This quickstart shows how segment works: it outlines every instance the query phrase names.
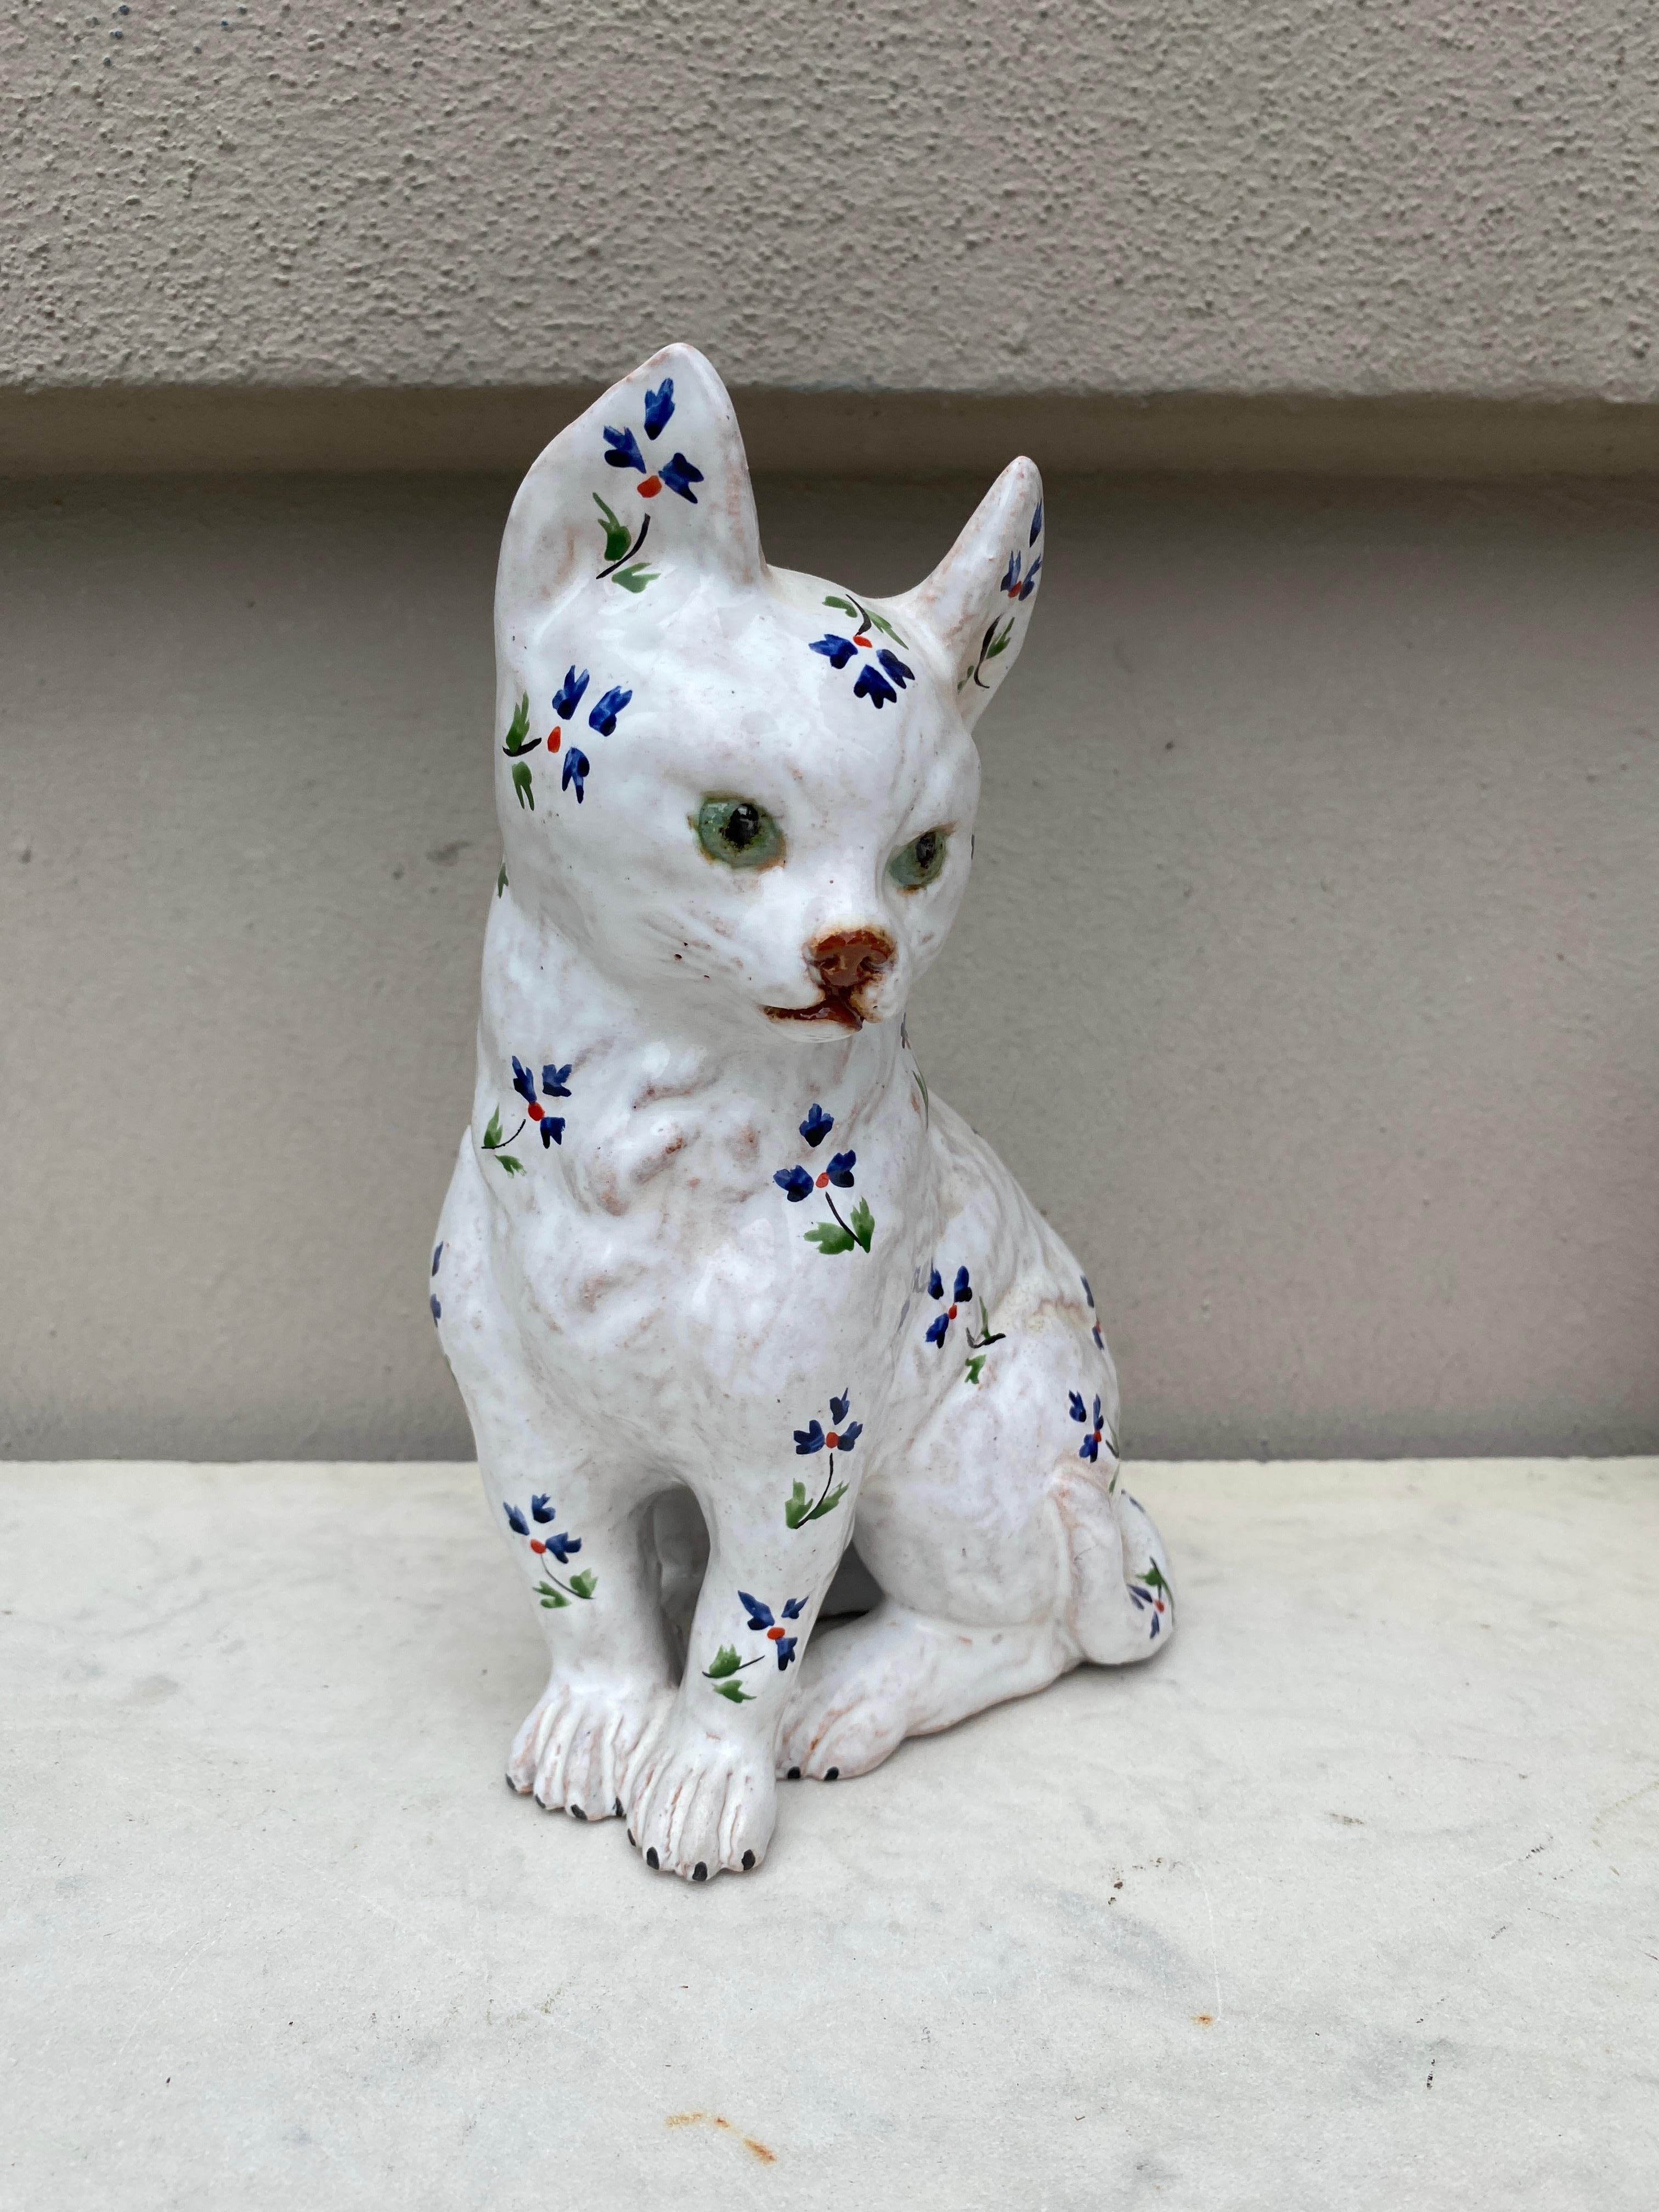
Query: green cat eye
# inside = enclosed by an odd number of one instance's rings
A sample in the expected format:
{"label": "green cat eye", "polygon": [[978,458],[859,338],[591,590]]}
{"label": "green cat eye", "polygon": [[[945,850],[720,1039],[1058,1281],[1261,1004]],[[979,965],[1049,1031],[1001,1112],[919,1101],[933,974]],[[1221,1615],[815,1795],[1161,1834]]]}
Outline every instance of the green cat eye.
{"label": "green cat eye", "polygon": [[923,832],[891,858],[887,872],[893,881],[908,890],[933,883],[943,871],[948,847],[948,834],[943,828],[933,828]]}
{"label": "green cat eye", "polygon": [[694,823],[702,849],[713,859],[737,869],[761,868],[781,858],[784,848],[783,833],[775,818],[754,801],[738,797],[708,796],[703,799]]}

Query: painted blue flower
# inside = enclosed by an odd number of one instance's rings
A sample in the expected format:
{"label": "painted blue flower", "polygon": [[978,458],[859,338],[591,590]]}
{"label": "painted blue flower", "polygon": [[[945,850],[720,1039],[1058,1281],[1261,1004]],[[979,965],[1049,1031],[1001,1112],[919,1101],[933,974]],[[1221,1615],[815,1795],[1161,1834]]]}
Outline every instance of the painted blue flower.
{"label": "painted blue flower", "polygon": [[779,1671],[784,1671],[795,1657],[798,1639],[786,1634],[782,1622],[799,1619],[807,1601],[805,1598],[788,1600],[784,1606],[780,1618],[776,1620],[769,1607],[748,1594],[739,1591],[738,1597],[748,1613],[748,1626],[751,1631],[764,1631],[776,1648]]}
{"label": "painted blue flower", "polygon": [[914,678],[914,671],[889,648],[884,647],[878,652],[877,658],[884,670],[901,689]]}
{"label": "painted blue flower", "polygon": [[574,715],[589,682],[589,672],[584,669],[579,676],[573,665],[568,669],[566,677],[560,689],[554,696],[551,702],[555,716],[561,720],[568,720]]}
{"label": "painted blue flower", "polygon": [[544,1539],[544,1551],[562,1565],[568,1565],[570,1556],[580,1551],[582,1547],[581,1540],[569,1535],[567,1532],[562,1532]]}
{"label": "painted blue flower", "polygon": [[674,385],[672,378],[665,378],[656,390],[647,389],[645,400],[644,425],[647,437],[654,441],[674,413]]}
{"label": "painted blue flower", "polygon": [[440,1301],[435,1294],[429,1294],[429,1306],[434,1324],[441,1320],[441,1308]]}
{"label": "painted blue flower", "polygon": [[633,468],[643,476],[647,473],[646,463],[631,428],[621,430],[605,426],[602,434],[608,449],[604,457],[608,465],[618,468]]}
{"label": "painted blue flower", "polygon": [[531,1516],[539,1524],[550,1523],[556,1516],[550,1502],[550,1493],[538,1493],[532,1496],[531,1502]]}
{"label": "painted blue flower", "polygon": [[1088,1431],[1080,1443],[1079,1455],[1092,1462],[1097,1461],[1104,1425],[1102,1402],[1098,1395],[1093,1398],[1091,1423],[1081,1394],[1073,1390],[1069,1395],[1069,1408],[1072,1419],[1085,1426]]}
{"label": "painted blue flower", "polygon": [[1040,554],[1031,563],[1024,580],[1019,586],[1017,598],[1022,602],[1029,598],[1036,587],[1038,573],[1042,564],[1042,557]]}
{"label": "painted blue flower", "polygon": [[842,669],[853,656],[856,649],[853,641],[837,634],[827,633],[824,636],[811,643],[810,649],[824,656],[836,670]]}
{"label": "painted blue flower", "polygon": [[[943,1347],[951,1325],[958,1316],[960,1308],[969,1302],[973,1295],[969,1268],[964,1264],[957,1270],[949,1305],[945,1312],[935,1317],[925,1333],[925,1340],[939,1348]],[[945,1299],[944,1281],[936,1266],[930,1271],[927,1295],[937,1302]],[[973,1342],[970,1329],[969,1342]]]}
{"label": "painted blue flower", "polygon": [[633,692],[613,685],[599,699],[590,712],[588,718],[590,726],[601,736],[609,737],[615,732],[617,718],[631,700]]}
{"label": "painted blue flower", "polygon": [[892,685],[873,664],[866,663],[861,667],[854,688],[854,696],[866,697],[878,711],[885,703],[896,701],[897,695]]}
{"label": "painted blue flower", "polygon": [[510,1527],[515,1534],[526,1536],[530,1534],[528,1525],[521,1510],[517,1506],[507,1502],[504,1505],[504,1510]]}
{"label": "painted blue flower", "polygon": [[1042,566],[1042,557],[1040,554],[1032,561],[1029,570],[1023,574],[1020,553],[1015,551],[1009,554],[1008,565],[998,589],[1008,598],[1019,601],[1028,599],[1036,587],[1037,574]]}
{"label": "painted blue flower", "polygon": [[537,1097],[535,1079],[532,1071],[526,1067],[514,1054],[512,1058],[514,1090],[528,1103],[535,1103]]}
{"label": "painted blue flower", "polygon": [[814,1188],[814,1179],[806,1170],[799,1165],[783,1170],[776,1171],[774,1176],[775,1183],[783,1189],[791,1202],[799,1202],[808,1197]]}
{"label": "painted blue flower", "polygon": [[823,1449],[852,1451],[862,1432],[862,1423],[846,1421],[851,1397],[846,1395],[830,1399],[831,1426],[827,1433],[815,1417],[805,1430],[793,1431],[797,1455],[810,1455]]}
{"label": "painted blue flower", "polygon": [[562,1117],[548,1115],[544,1113],[538,1118],[544,1149],[549,1149],[553,1143],[562,1144],[566,1122]]}
{"label": "painted blue flower", "polygon": [[574,782],[577,803],[582,803],[585,793],[585,780],[592,769],[588,757],[578,748],[573,747],[565,754],[561,787],[567,789]]}
{"label": "painted blue flower", "polygon": [[819,1103],[814,1101],[805,1121],[799,1125],[799,1132],[810,1148],[816,1148],[834,1127],[834,1117],[824,1113]]}
{"label": "painted blue flower", "polygon": [[1007,568],[999,585],[999,591],[1006,595],[1012,595],[1017,591],[1021,574],[1021,560],[1018,552],[1010,552]]}
{"label": "painted blue flower", "polygon": [[838,1188],[853,1188],[854,1183],[854,1171],[857,1157],[855,1151],[849,1150],[832,1156],[828,1164],[827,1174],[829,1182]]}
{"label": "painted blue flower", "polygon": [[1034,545],[1043,528],[1043,502],[1039,501],[1035,509],[1030,525],[1029,543]]}
{"label": "painted blue flower", "polygon": [[568,1088],[568,1079],[572,1071],[572,1064],[568,1063],[562,1066],[549,1063],[544,1066],[542,1072],[542,1090],[544,1096],[556,1097],[568,1097],[571,1094]]}
{"label": "painted blue flower", "polygon": [[441,1255],[445,1244],[441,1241],[434,1248],[431,1263],[430,1274],[434,1277],[438,1271]]}
{"label": "painted blue flower", "polygon": [[692,484],[704,481],[703,472],[677,450],[669,461],[659,471],[662,483],[690,503],[697,503],[696,495],[690,488]]}

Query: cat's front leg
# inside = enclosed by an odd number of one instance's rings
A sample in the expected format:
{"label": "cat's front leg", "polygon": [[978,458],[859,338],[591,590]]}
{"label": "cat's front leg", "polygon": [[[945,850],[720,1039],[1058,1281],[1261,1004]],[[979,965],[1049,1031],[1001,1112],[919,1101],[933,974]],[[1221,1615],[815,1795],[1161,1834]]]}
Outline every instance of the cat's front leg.
{"label": "cat's front leg", "polygon": [[623,1790],[630,1838],[650,1865],[699,1882],[722,1870],[750,1871],[765,1857],[775,1817],[775,1761],[780,1732],[822,1600],[832,1580],[851,1526],[852,1498],[825,1487],[836,1504],[813,1521],[779,1500],[776,1483],[732,1486],[731,1494],[702,1499],[711,1532],[711,1554],[691,1626],[685,1669],[678,1694],[631,1763]]}

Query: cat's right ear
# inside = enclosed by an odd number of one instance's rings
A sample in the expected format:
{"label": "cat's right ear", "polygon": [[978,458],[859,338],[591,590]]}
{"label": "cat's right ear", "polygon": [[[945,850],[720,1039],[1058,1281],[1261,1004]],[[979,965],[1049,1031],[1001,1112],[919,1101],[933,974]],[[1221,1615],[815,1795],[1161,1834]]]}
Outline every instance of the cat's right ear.
{"label": "cat's right ear", "polygon": [[518,491],[503,535],[495,602],[499,643],[521,645],[542,617],[573,589],[593,582],[635,596],[646,595],[678,567],[715,570],[740,586],[758,583],[764,568],[745,453],[728,394],[709,362],[693,348],[675,343],[653,356],[558,434],[538,458]]}

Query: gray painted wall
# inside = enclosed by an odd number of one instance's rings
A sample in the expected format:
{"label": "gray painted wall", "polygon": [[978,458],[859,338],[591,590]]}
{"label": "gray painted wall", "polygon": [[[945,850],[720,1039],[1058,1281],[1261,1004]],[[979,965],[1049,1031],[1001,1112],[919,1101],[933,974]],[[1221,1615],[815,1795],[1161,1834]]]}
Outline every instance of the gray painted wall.
{"label": "gray painted wall", "polygon": [[1310,8],[1300,0],[1040,0],[994,9],[969,0],[618,0],[600,9],[513,0],[465,7],[264,0],[64,9],[14,3],[0,27],[0,272],[6,315],[0,386],[554,386],[612,378],[672,336],[700,343],[737,386],[969,392],[1419,393],[1659,401],[1659,14],[1639,0],[1547,0],[1497,9],[1477,0],[1382,0]]}
{"label": "gray painted wall", "polygon": [[[976,875],[957,933],[912,1017],[931,1078],[994,1139],[1091,1267],[1121,1366],[1133,1455],[1627,1452],[1659,1447],[1659,490],[1073,481],[1051,485],[1051,562],[1027,657],[980,732],[987,770]],[[467,1450],[465,1426],[423,1309],[428,1236],[468,1103],[479,940],[494,878],[489,600],[508,483],[450,478],[13,485],[0,505],[0,907],[5,1003],[0,1030],[0,1448],[13,1455],[446,1456]],[[978,485],[763,483],[768,550],[878,592],[913,580],[945,546]],[[483,77],[459,82],[456,143],[488,129]],[[989,50],[963,76],[975,130],[987,112]],[[1592,29],[1560,99],[1602,48]],[[361,112],[386,92],[365,61]]]}

